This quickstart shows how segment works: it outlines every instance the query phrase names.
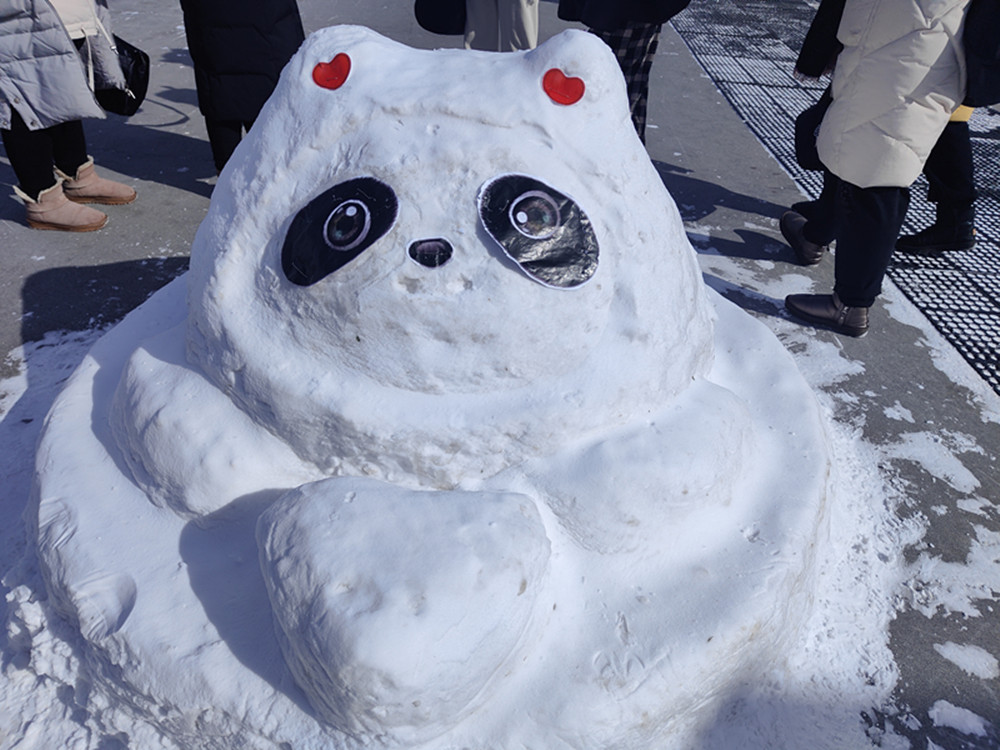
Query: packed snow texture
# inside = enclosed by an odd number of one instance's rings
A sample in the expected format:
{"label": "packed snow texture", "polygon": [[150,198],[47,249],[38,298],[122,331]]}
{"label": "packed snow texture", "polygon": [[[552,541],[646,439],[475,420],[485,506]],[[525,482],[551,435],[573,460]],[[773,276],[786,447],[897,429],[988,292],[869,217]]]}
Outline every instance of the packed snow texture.
{"label": "packed snow texture", "polygon": [[[631,127],[623,82],[613,55],[594,35],[567,31],[528,53],[411,50],[356,26],[313,33],[283,73],[278,90],[222,175],[192,249],[191,271],[153,296],[94,346],[53,406],[37,454],[35,533],[50,603],[82,636],[82,655],[65,661],[93,689],[92,710],[111,728],[126,714],[146,732],[184,748],[362,747],[375,743],[404,748],[680,748],[691,732],[706,732],[723,687],[739,675],[769,671],[776,654],[791,653],[811,616],[831,484],[830,450],[816,398],[770,331],[705,287],[678,213]],[[14,594],[15,617],[30,640],[37,604]]]}

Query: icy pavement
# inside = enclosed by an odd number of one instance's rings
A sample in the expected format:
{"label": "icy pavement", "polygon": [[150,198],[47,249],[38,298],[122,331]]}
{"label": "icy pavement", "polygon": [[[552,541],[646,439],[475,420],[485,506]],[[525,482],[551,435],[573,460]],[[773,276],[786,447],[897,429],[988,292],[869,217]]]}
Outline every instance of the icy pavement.
{"label": "icy pavement", "polygon": [[[997,382],[998,315],[996,155],[1000,126],[996,112],[978,110],[972,123],[979,187],[980,243],[972,254],[950,254],[944,259],[899,259],[893,267],[882,299],[873,310],[877,328],[864,344],[813,331],[788,321],[780,301],[786,293],[827,291],[832,283],[832,258],[809,270],[795,265],[774,221],[790,203],[819,191],[818,175],[800,171],[791,155],[793,117],[819,95],[822,85],[802,86],[791,75],[798,46],[814,11],[809,3],[792,0],[745,2],[716,1],[694,3],[674,21],[681,40],[666,38],[658,61],[662,103],[651,106],[653,125],[650,152],[683,211],[709,283],[765,319],[792,350],[816,387],[828,396],[831,413],[879,455],[887,500],[896,497],[898,517],[924,524],[918,540],[903,546],[907,569],[902,573],[890,643],[900,673],[893,701],[866,715],[873,740],[905,737],[914,748],[996,748],[1000,744],[1000,682],[992,662],[1000,652],[998,499],[1000,488]],[[914,188],[909,227],[923,227],[932,211],[919,184]],[[758,159],[746,138],[747,130],[772,159]],[[699,77],[715,85],[714,97],[690,80]],[[726,126],[734,108],[744,130]]]}
{"label": "icy pavement", "polygon": [[[795,161],[793,145],[794,118],[817,99],[829,81],[799,83],[791,73],[814,8],[801,0],[717,1],[695,2],[672,23],[698,62],[763,145],[810,197],[818,197],[822,182],[820,173],[802,170]],[[970,122],[976,179],[980,195],[977,204],[977,246],[971,251],[945,253],[938,256],[896,255],[888,272],[891,279],[992,387],[1000,394],[1000,179],[1000,112],[985,107],[975,111]],[[912,189],[913,200],[902,232],[912,233],[934,222],[934,205],[926,201],[926,181],[922,176]]]}

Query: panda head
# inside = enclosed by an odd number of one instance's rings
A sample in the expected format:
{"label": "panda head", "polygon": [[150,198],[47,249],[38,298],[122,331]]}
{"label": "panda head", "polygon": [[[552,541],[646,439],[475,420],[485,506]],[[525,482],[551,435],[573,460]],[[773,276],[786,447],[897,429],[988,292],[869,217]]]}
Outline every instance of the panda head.
{"label": "panda head", "polygon": [[274,94],[219,179],[209,213],[194,242],[189,288],[189,355],[216,383],[232,392],[246,410],[280,420],[297,399],[296,417],[339,410],[351,388],[440,397],[454,394],[488,403],[526,389],[584,403],[595,400],[618,404],[584,411],[625,413],[621,402],[659,397],[684,387],[710,356],[710,324],[699,273],[677,212],[631,125],[624,84],[613,54],[596,36],[567,31],[526,53],[410,49],[361,27],[333,27],[311,35],[284,71]]}

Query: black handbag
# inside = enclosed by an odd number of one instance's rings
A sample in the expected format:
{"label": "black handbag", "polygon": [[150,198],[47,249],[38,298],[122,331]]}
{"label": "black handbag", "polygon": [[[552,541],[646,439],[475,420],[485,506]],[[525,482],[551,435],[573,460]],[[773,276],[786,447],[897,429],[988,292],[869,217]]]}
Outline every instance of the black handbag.
{"label": "black handbag", "polygon": [[125,89],[100,89],[95,92],[95,97],[102,108],[109,112],[125,116],[131,116],[138,110],[146,95],[148,88],[150,69],[150,60],[148,54],[114,34],[113,40],[126,85]]}
{"label": "black handbag", "polygon": [[801,112],[795,120],[794,135],[795,156],[797,162],[803,169],[820,171],[826,169],[819,158],[816,142],[819,129],[829,105],[833,101],[828,87],[816,103]]}
{"label": "black handbag", "polygon": [[415,0],[414,12],[417,22],[422,28],[433,33],[445,35],[457,35],[465,33],[466,13],[465,0]]}

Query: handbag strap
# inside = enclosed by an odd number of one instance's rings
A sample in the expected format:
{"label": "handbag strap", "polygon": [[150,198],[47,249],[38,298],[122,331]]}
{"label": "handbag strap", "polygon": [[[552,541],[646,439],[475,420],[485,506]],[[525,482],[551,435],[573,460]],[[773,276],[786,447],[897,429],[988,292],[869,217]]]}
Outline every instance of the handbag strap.
{"label": "handbag strap", "polygon": [[107,30],[95,12],[94,19],[99,30],[104,36],[113,51],[117,52],[117,47],[113,37]]}
{"label": "handbag strap", "polygon": [[83,46],[86,50],[85,59],[87,74],[88,84],[91,91],[95,91],[95,75],[92,49],[89,37],[84,37]]}

